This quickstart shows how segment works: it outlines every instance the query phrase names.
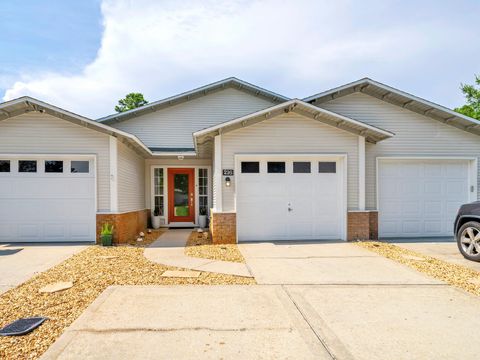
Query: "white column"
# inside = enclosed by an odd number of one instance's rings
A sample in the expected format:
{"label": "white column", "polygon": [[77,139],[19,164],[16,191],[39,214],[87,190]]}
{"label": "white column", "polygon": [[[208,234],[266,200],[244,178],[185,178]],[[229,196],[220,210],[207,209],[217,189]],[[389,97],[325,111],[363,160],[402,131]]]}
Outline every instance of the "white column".
{"label": "white column", "polygon": [[359,135],[358,140],[358,202],[359,210],[365,210],[365,138]]}
{"label": "white column", "polygon": [[110,136],[109,139],[109,147],[110,169],[110,212],[118,212],[118,145],[116,137]]}
{"label": "white column", "polygon": [[223,208],[222,191],[223,187],[222,180],[222,135],[218,134],[220,135],[215,136],[214,141],[214,172],[213,176],[214,186],[213,185],[214,191],[213,197],[214,201],[214,211],[221,212]]}

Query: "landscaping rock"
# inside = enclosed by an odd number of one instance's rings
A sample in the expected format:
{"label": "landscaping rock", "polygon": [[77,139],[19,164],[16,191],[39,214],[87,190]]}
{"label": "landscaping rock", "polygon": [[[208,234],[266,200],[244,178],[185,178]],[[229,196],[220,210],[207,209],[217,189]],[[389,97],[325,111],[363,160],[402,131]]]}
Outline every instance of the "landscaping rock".
{"label": "landscaping rock", "polygon": [[68,281],[70,282],[58,282],[49,284],[45,286],[40,289],[39,290],[40,293],[52,293],[62,291],[70,288],[73,286],[73,282]]}

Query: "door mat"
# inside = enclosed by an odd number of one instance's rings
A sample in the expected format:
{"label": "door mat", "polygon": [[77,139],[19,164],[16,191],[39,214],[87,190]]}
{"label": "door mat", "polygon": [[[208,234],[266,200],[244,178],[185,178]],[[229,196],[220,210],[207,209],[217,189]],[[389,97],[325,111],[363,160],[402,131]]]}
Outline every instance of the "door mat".
{"label": "door mat", "polygon": [[0,329],[0,336],[17,336],[26,334],[32,331],[41,325],[48,318],[42,317],[33,317],[31,318],[25,318],[19,319],[7,325],[2,329]]}

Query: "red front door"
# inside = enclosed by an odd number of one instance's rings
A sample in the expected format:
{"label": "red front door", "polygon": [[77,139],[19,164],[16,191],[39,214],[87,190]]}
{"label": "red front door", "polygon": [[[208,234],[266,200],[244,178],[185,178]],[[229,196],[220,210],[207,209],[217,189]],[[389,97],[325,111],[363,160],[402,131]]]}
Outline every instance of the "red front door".
{"label": "red front door", "polygon": [[195,186],[194,182],[195,177],[193,168],[168,168],[168,193],[169,223],[176,222],[194,222],[195,216],[194,192]]}

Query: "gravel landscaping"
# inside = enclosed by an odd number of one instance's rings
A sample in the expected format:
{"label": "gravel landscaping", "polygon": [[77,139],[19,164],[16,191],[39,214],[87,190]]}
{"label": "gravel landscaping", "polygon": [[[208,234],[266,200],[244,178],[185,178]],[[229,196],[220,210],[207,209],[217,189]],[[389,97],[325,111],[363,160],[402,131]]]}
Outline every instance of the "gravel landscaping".
{"label": "gravel landscaping", "polygon": [[480,295],[480,272],[474,270],[460,265],[454,264],[413,251],[399,247],[395,245],[381,242],[356,242],[357,245],[377,253],[385,257],[406,265],[418,271],[457,287],[476,295]]}
{"label": "gravel landscaping", "polygon": [[185,254],[188,256],[216,260],[244,263],[246,262],[242,255],[236,244],[230,244],[214,245],[208,232],[199,233],[195,231],[193,231],[190,236],[185,247]]}
{"label": "gravel landscaping", "polygon": [[[255,284],[255,279],[235,276],[203,272],[197,277],[177,278],[160,276],[167,270],[181,270],[173,267],[169,267],[148,261],[143,254],[143,247],[154,241],[158,236],[158,232],[151,234],[146,234],[145,240],[133,246],[103,247],[99,246],[91,246],[60,264],[44,272],[37,275],[21,285],[8,291],[0,296],[0,328],[21,317],[44,316],[50,318],[44,324],[30,334],[19,337],[0,337],[0,359],[35,359],[41,356],[46,350],[61,334],[109,285],[168,285],[187,284],[210,285],[237,284]],[[72,281],[74,286],[66,290],[53,293],[39,293],[40,289],[51,283]]]}

